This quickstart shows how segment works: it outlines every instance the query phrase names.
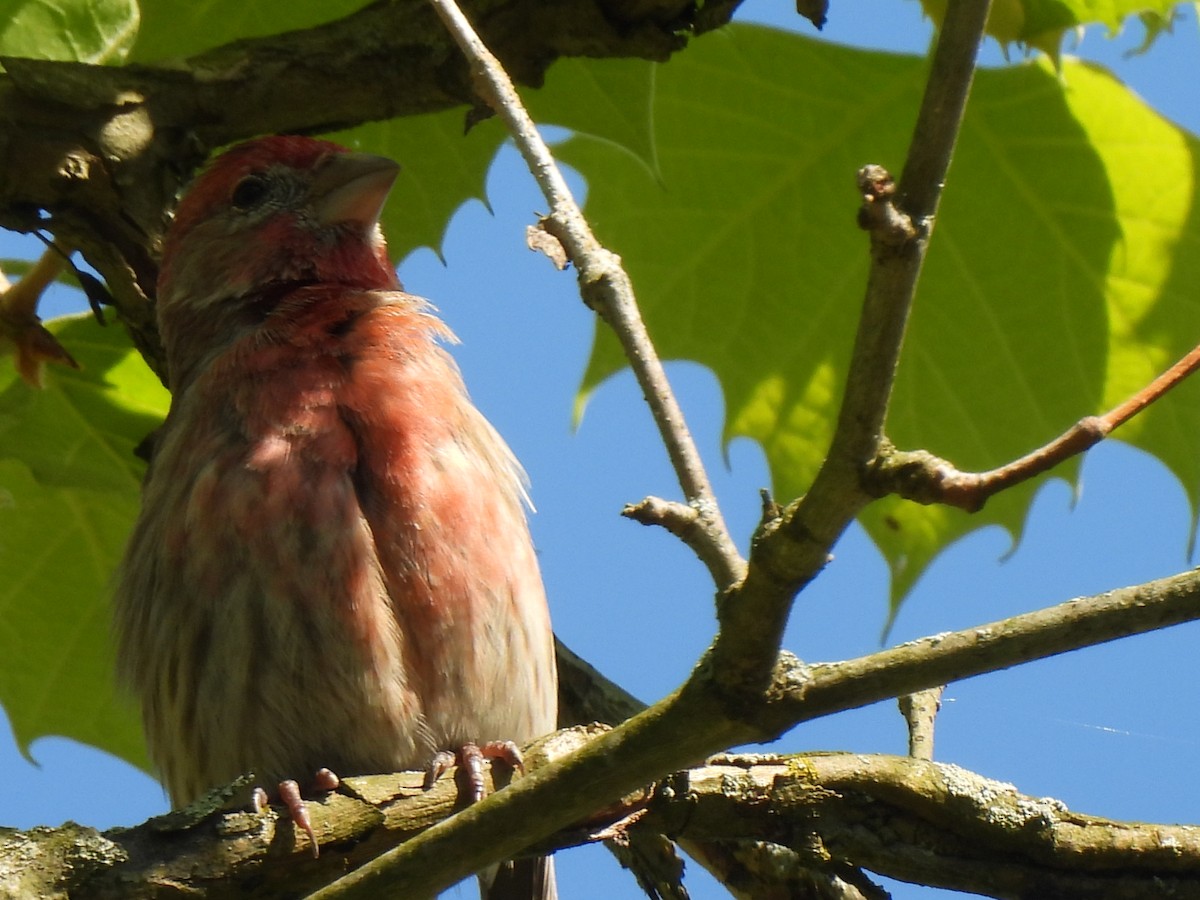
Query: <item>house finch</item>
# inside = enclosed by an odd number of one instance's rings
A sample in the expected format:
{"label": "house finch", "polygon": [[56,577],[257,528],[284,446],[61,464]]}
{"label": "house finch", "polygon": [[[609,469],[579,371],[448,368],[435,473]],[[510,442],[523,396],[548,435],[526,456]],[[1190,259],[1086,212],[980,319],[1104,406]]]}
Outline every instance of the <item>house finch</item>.
{"label": "house finch", "polygon": [[[486,756],[513,756],[515,746],[555,728],[556,678],[547,604],[523,510],[523,473],[507,446],[469,400],[454,362],[439,345],[453,338],[425,301],[401,291],[376,220],[398,169],[392,161],[291,135],[249,141],[220,156],[185,195],[166,237],[156,302],[173,398],[143,489],[143,505],[119,573],[114,603],[121,677],[140,696],[150,753],[176,807],[249,771],[286,801],[298,826],[312,832],[294,778],[307,788],[332,786],[333,776],[427,767],[436,773],[456,757],[470,769]],[[485,897],[554,897],[551,861],[525,859],[481,878]]]}

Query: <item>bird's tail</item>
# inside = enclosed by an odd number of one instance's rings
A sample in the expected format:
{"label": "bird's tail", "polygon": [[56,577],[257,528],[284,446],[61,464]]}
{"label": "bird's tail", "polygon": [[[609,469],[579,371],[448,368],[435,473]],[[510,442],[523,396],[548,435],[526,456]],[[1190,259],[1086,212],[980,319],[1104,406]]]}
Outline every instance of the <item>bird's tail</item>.
{"label": "bird's tail", "polygon": [[549,857],[538,857],[505,862],[492,871],[479,876],[481,900],[557,900],[557,894],[553,860]]}

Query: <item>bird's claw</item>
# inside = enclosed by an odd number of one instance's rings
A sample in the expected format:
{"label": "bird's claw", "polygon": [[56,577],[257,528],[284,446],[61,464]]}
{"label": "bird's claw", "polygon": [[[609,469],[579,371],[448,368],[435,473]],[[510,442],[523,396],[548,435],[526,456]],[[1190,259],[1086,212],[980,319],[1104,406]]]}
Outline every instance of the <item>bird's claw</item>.
{"label": "bird's claw", "polygon": [[[299,784],[294,780],[285,780],[277,785],[277,793],[280,801],[286,809],[291,820],[295,827],[304,831],[309,837],[314,858],[319,857],[320,848]],[[316,772],[310,784],[312,791],[332,791],[340,785],[340,778],[328,768],[322,768]],[[260,787],[255,787],[252,796],[252,802],[255,813],[263,813],[269,805],[267,793]]]}
{"label": "bird's claw", "polygon": [[483,775],[484,760],[494,759],[500,760],[516,771],[524,773],[524,763],[518,746],[513,741],[491,741],[483,744],[465,743],[456,751],[440,751],[434,755],[427,768],[424,783],[425,790],[429,790],[447,770],[457,763],[466,782],[469,803],[479,802],[486,793]]}

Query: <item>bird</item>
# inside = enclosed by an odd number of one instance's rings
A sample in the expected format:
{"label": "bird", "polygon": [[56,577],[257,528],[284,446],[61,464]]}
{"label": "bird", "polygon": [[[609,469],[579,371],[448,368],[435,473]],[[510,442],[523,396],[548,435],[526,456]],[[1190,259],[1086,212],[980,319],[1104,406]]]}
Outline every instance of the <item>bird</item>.
{"label": "bird", "polygon": [[[404,291],[389,258],[378,218],[400,168],[392,160],[301,135],[274,135],[248,140],[217,156],[184,193],[164,237],[155,301],[172,399],[143,482],[141,508],[115,579],[114,618],[119,678],[140,701],[148,750],[175,808],[252,771],[262,789],[283,801],[297,826],[318,847],[300,792],[331,788],[340,776],[425,768],[430,782],[455,761],[465,767],[472,801],[482,795],[481,760],[494,756],[520,767],[518,746],[555,729],[557,694],[553,637],[545,592],[527,520],[525,473],[504,441],[471,401],[447,346],[455,339],[429,302]],[[557,895],[551,858],[513,860],[480,875],[482,897],[551,900]]]}

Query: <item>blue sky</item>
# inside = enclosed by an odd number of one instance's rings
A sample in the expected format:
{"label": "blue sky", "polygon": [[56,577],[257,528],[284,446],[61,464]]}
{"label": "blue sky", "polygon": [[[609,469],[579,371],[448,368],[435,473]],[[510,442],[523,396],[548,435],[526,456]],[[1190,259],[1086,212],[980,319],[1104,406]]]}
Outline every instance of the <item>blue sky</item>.
{"label": "blue sky", "polygon": [[[503,150],[488,179],[491,212],[475,201],[456,214],[443,249],[446,266],[429,250],[413,253],[399,270],[410,291],[432,298],[464,343],[455,351],[473,395],[529,469],[538,512],[532,521],[558,633],[571,647],[646,701],[656,699],[680,684],[714,633],[711,592],[705,571],[676,540],[618,517],[623,504],[650,494],[676,496],[675,482],[633,379],[621,373],[596,391],[577,430],[570,417],[593,332],[592,316],[577,298],[573,273],[559,273],[523,246],[524,225],[544,205],[512,149]],[[1200,745],[1197,645],[1200,627],[1194,624],[951,685],[938,724],[936,757],[1098,815],[1149,821],[1194,822],[1200,791],[1190,774]],[[1020,548],[996,528],[974,534],[947,551],[923,577],[897,619],[891,642],[981,623],[1078,596],[1183,570],[1191,515],[1181,485],[1153,458],[1112,441],[1088,454],[1079,493],[1053,479],[1039,490]],[[167,807],[154,781],[98,751],[52,736],[33,743],[34,766],[22,758],[0,724],[0,768],[8,772],[0,824],[21,827],[73,820],[100,827],[135,823]],[[832,660],[874,651],[886,613],[887,575],[883,560],[856,527],[837,546],[835,562],[800,600],[785,645],[805,659]],[[1200,36],[1193,8],[1149,54],[1124,60],[1122,53],[1141,42],[1138,25],[1114,42],[1090,29],[1077,52],[1111,67],[1159,111],[1195,132],[1200,131]],[[743,545],[758,519],[758,490],[769,483],[762,454],[746,439],[721,447],[722,397],[712,374],[694,364],[672,363],[668,368],[708,465],[731,529]],[[834,3],[824,40],[923,53],[931,34],[914,1]],[[905,752],[905,727],[891,703],[804,724],[768,749]],[[559,854],[560,890],[570,900],[640,896],[632,880],[598,847]],[[813,33],[787,3],[750,0],[739,17]],[[689,884],[696,900],[729,896],[689,865]],[[937,897],[941,892],[888,882],[897,898]],[[0,257],[30,251],[31,243],[4,238]],[[990,44],[984,61],[1003,64],[998,48]],[[451,895],[473,897],[473,885]]]}

